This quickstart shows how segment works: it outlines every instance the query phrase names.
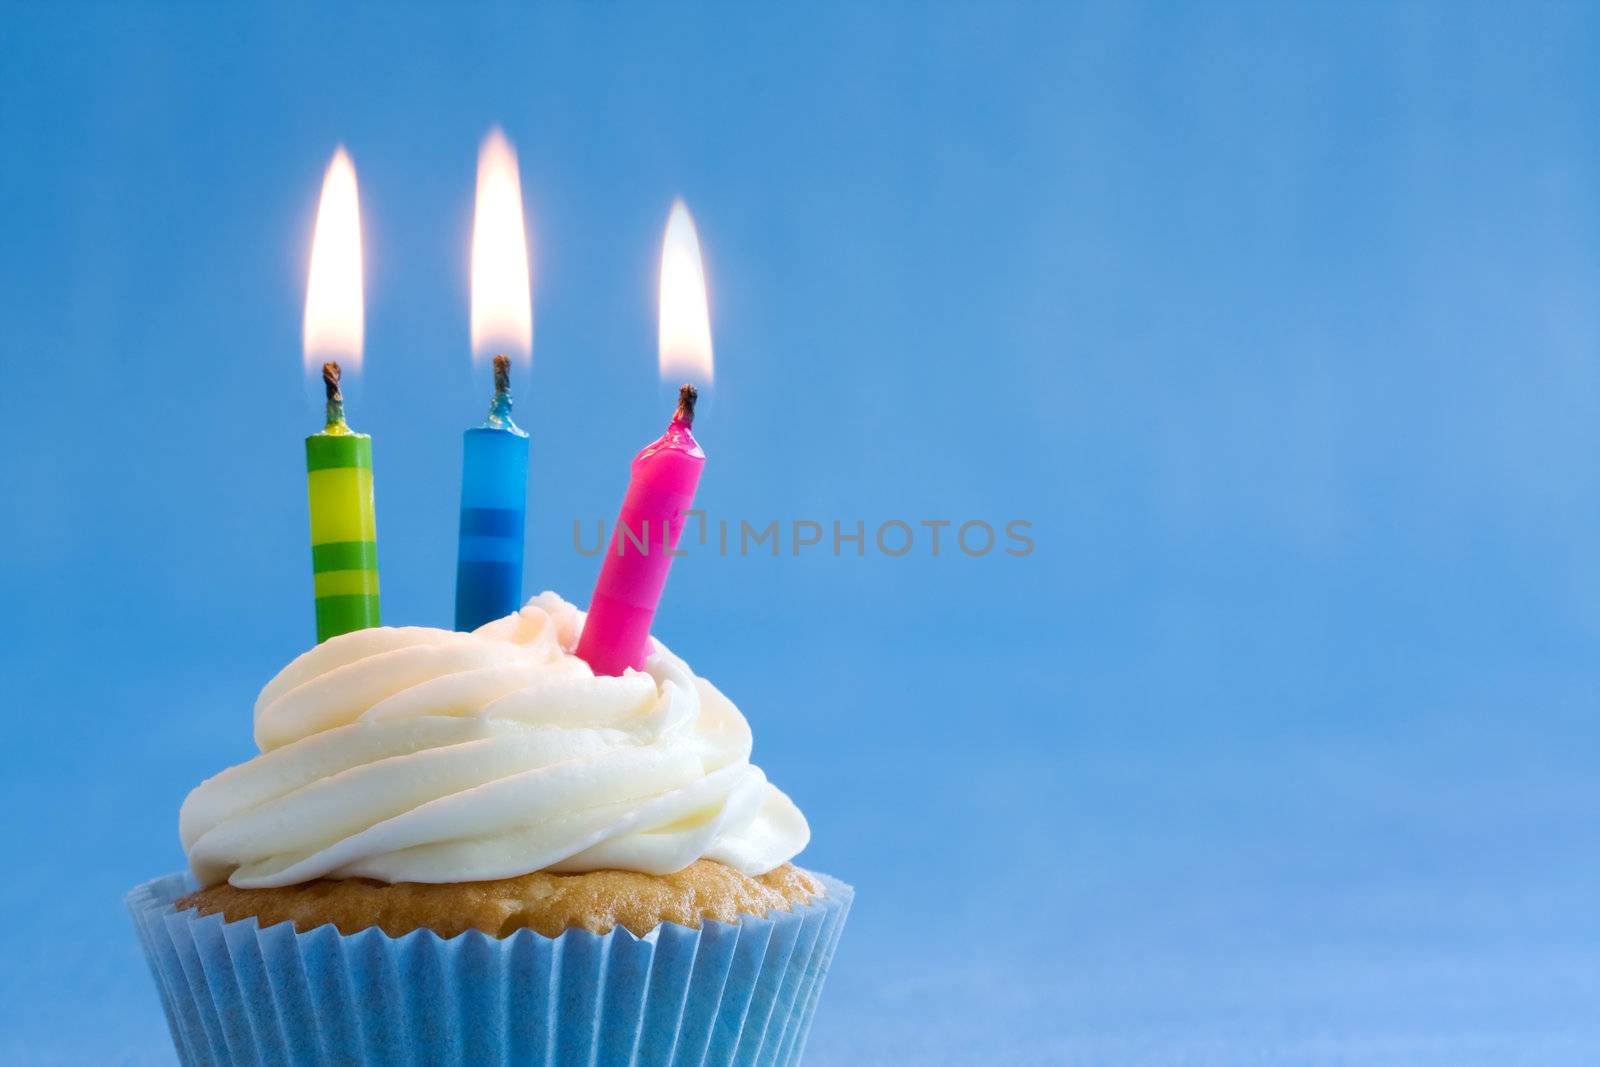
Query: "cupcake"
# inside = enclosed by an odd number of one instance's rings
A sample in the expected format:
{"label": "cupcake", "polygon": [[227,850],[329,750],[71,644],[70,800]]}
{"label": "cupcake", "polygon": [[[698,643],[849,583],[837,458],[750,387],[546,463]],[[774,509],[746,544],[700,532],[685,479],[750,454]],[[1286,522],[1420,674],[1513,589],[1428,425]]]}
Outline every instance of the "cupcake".
{"label": "cupcake", "polygon": [[584,615],[548,592],[515,613],[468,634],[420,627],[366,629],[331,639],[295,659],[262,690],[254,710],[257,757],[203,782],[183,802],[179,829],[191,869],[135,888],[128,901],[183,1063],[415,1063],[784,1064],[798,1061],[852,893],[848,886],[790,863],[810,839],[805,816],[749,759],[753,740],[746,720],[724,695],[656,641],[644,670],[605,678],[573,654]]}

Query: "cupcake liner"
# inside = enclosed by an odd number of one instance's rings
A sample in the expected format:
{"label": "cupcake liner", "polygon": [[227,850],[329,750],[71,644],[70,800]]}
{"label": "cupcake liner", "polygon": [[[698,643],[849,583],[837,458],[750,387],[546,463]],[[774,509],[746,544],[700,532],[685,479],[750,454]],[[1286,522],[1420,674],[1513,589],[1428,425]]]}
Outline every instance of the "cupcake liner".
{"label": "cupcake liner", "polygon": [[246,1064],[264,1067],[541,1064],[646,1065],[785,1065],[799,1063],[823,983],[854,895],[849,885],[821,875],[828,895],[808,905],[734,923],[704,922],[698,930],[667,922],[640,938],[620,927],[603,936],[574,928],[553,939],[525,929],[500,939],[472,930],[447,940],[425,929],[395,939],[374,928],[344,936],[329,924],[301,934],[286,922],[262,929],[254,918],[235,921],[173,910],[173,901],[195,888],[187,874],[170,874],[133,889],[125,898],[159,993],[179,1059],[185,1065]]}

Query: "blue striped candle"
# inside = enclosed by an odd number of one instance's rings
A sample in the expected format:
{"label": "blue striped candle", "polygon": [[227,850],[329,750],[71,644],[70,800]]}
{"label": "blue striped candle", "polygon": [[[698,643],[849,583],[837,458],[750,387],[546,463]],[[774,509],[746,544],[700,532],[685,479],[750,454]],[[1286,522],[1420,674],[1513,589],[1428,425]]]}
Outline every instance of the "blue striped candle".
{"label": "blue striped candle", "polygon": [[529,436],[512,421],[508,357],[495,356],[495,393],[486,423],[465,432],[457,575],[455,629],[467,632],[521,608],[526,504],[529,457]]}

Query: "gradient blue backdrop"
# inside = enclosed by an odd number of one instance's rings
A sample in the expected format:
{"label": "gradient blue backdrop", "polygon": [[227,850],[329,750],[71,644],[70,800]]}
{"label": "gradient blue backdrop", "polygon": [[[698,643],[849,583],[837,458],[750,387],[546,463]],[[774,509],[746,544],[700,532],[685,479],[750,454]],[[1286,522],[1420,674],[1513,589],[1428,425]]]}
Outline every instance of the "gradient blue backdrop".
{"label": "gradient blue backdrop", "polygon": [[251,699],[312,632],[301,437],[318,424],[300,377],[300,306],[317,185],[338,142],[358,164],[366,223],[368,367],[351,417],[375,438],[385,619],[449,624],[461,431],[484,406],[467,370],[467,254],[476,143],[497,122],[519,147],[535,254],[536,344],[517,410],[533,434],[528,583],[586,600],[596,566],[571,549],[571,521],[614,515],[632,451],[660,430],[668,405],[654,375],[654,257],[671,198],[688,198],[706,246],[720,380],[703,424],[705,507],[731,518],[1032,520],[1032,556],[689,558],[676,567],[657,630],[746,709],[762,763],[811,816],[809,863],[856,883],[860,900],[813,1034],[812,1063],[1588,1064],[1600,1060],[1600,789],[1595,775],[1600,658],[1600,78],[1600,13],[1555,5],[1243,6],[601,6],[222,9],[0,6],[0,433],[4,870],[0,878],[0,1060],[164,1064],[172,1053],[119,899],[129,885],[180,865],[175,811],[194,782],[248,755]]}

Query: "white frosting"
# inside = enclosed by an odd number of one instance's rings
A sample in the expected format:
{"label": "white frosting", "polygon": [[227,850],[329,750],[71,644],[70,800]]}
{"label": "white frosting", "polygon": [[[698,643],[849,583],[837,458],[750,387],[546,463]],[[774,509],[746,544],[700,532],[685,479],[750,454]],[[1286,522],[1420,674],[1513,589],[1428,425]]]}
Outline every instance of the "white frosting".
{"label": "white frosting", "polygon": [[336,637],[296,658],[262,690],[255,707],[255,739],[262,754],[205,781],[188,795],[180,814],[180,835],[201,885],[227,880],[240,887],[283,886],[321,877],[367,877],[386,881],[453,882],[502,878],[540,870],[572,872],[614,867],[664,875],[707,857],[749,874],[765,873],[796,855],[809,840],[809,827],[797,807],[750,762],[750,726],[730,701],[656,641],[644,671],[600,678],[572,654],[584,615],[552,593],[544,593],[515,614],[466,634],[421,627],[373,628]]}

